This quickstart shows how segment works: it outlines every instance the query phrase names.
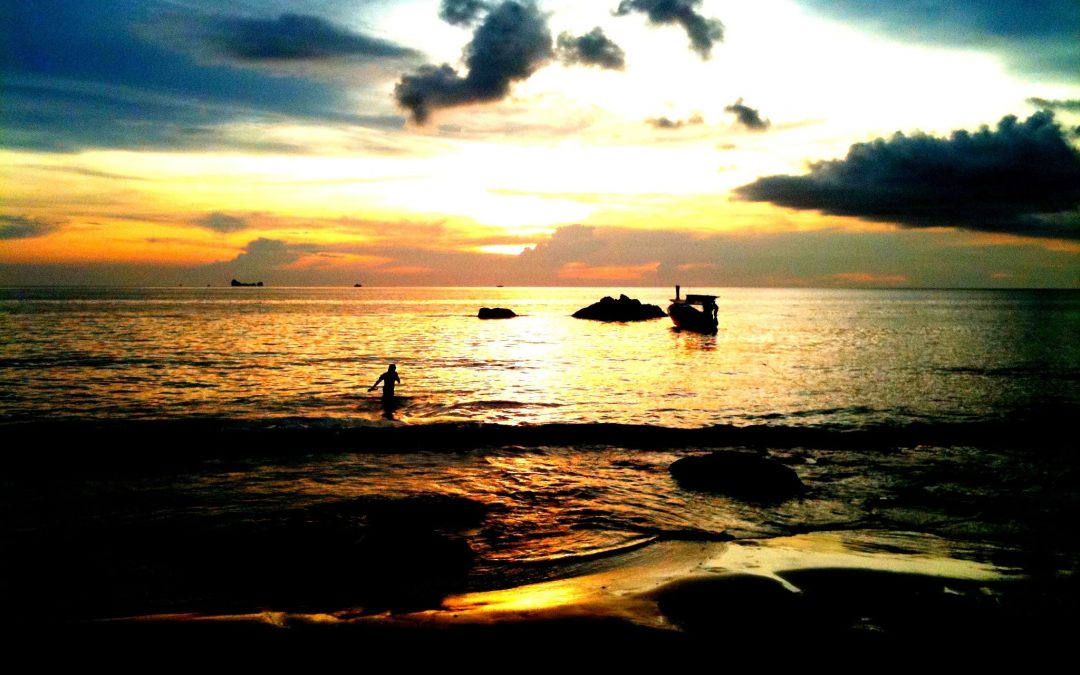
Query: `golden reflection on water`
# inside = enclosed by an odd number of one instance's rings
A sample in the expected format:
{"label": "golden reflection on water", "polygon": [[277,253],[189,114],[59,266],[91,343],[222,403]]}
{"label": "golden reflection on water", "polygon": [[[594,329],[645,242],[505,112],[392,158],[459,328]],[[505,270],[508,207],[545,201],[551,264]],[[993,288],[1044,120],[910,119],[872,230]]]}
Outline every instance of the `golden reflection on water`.
{"label": "golden reflection on water", "polygon": [[[33,378],[22,367],[0,372],[0,386],[11,392],[0,411],[115,416],[215,415],[245,417],[321,417],[382,423],[378,398],[365,389],[393,361],[402,375],[400,421],[462,420],[515,423],[604,421],[689,426],[788,418],[806,422],[864,422],[875,415],[987,413],[1007,408],[1012,396],[1055,395],[1056,378],[1039,384],[1042,390],[979,375],[982,370],[1013,366],[1018,348],[1027,363],[1070,363],[1058,355],[1066,330],[1048,324],[1046,335],[1024,337],[1034,324],[1002,298],[973,293],[821,291],[696,288],[692,291],[719,294],[720,332],[714,337],[675,332],[667,319],[625,324],[609,324],[572,319],[574,311],[620,289],[540,288],[120,289],[93,297],[19,302],[18,334],[0,340],[0,359],[32,366]],[[624,289],[628,295],[665,308],[672,293],[666,288]],[[510,320],[481,321],[475,315],[482,306],[508,306],[520,315]],[[1070,389],[1059,393],[1068,401],[1076,395]]]}

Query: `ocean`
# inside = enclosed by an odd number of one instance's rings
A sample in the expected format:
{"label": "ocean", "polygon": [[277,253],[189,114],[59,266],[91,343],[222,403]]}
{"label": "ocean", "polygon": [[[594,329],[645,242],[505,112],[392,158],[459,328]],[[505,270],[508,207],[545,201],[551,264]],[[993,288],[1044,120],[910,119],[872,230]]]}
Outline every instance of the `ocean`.
{"label": "ocean", "polygon": [[[711,336],[675,331],[667,318],[630,324],[571,319],[573,311],[619,292],[666,309],[673,288],[258,288],[0,288],[0,431],[4,436],[3,525],[5,597],[17,621],[86,620],[125,616],[282,610],[363,615],[390,610],[439,607],[449,596],[520,588],[655,563],[678,545],[689,569],[714,569],[733,546],[814,540],[816,548],[928,561],[928,572],[957,560],[1003,575],[1069,575],[1079,559],[1080,473],[1073,422],[1080,410],[1080,291],[688,289],[718,295],[720,332]],[[673,461],[718,450],[754,453],[795,470],[807,492],[790,500],[757,500],[683,488],[668,473]],[[388,410],[369,387],[391,362],[401,375],[398,405]],[[480,307],[508,307],[520,316],[505,320],[478,320]]]}
{"label": "ocean", "polygon": [[[675,332],[667,320],[611,324],[572,319],[572,312],[618,290],[598,288],[56,288],[0,289],[0,415],[9,420],[71,417],[107,419],[214,417],[237,419],[301,418],[362,425],[384,419],[365,389],[394,361],[402,374],[400,422],[471,421],[484,423],[609,422],[691,427],[719,424],[824,425],[858,427],[870,424],[998,419],[1080,402],[1080,344],[1080,293],[1069,291],[989,291],[693,289],[718,295],[720,332],[714,336]],[[623,292],[666,309],[673,288],[636,288]],[[477,320],[477,309],[486,306],[509,307],[521,316],[511,320]]]}

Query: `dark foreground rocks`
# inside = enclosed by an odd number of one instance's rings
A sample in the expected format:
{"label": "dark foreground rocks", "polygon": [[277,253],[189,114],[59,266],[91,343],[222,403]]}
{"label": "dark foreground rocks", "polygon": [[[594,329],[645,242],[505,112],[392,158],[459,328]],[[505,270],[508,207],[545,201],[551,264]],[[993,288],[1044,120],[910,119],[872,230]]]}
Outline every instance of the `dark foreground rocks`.
{"label": "dark foreground rocks", "polygon": [[480,525],[488,513],[482,502],[450,495],[423,494],[398,497],[373,496],[323,502],[294,508],[252,505],[242,509],[193,508],[161,520],[151,509],[143,517],[138,512],[108,519],[71,519],[72,523],[5,533],[0,539],[5,551],[20,551],[0,560],[0,596],[17,624],[198,611],[213,613],[251,612],[268,607],[291,612],[351,608],[370,613],[435,608],[448,593],[460,592],[476,557],[461,531]]}
{"label": "dark foreground rocks", "polygon": [[618,300],[608,297],[604,297],[598,302],[579,310],[572,315],[574,318],[614,322],[621,322],[650,320],[665,317],[666,313],[659,306],[648,304],[643,304],[639,300],[630,298],[625,295],[620,295]]}
{"label": "dark foreground rocks", "polygon": [[805,491],[805,487],[794,470],[776,461],[752,453],[729,451],[721,451],[702,456],[684,457],[671,464],[669,470],[672,476],[682,488],[722,493],[742,498],[775,500],[797,496]]}
{"label": "dark foreground rocks", "polygon": [[478,318],[483,319],[506,319],[513,318],[517,316],[511,309],[498,307],[494,308],[482,307],[478,313]]}

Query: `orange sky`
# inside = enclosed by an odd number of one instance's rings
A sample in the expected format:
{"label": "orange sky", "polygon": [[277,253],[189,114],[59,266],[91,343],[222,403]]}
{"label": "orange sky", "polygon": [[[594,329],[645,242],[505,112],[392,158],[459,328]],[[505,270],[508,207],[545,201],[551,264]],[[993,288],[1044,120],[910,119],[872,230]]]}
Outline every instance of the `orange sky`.
{"label": "orange sky", "polygon": [[[9,103],[0,125],[0,283],[220,283],[235,275],[254,275],[276,283],[489,284],[513,277],[534,284],[663,284],[681,280],[707,285],[998,286],[1080,286],[1080,193],[1067,184],[1080,165],[1072,128],[1080,124],[1080,80],[1066,68],[1031,72],[1022,47],[1037,34],[1048,59],[1059,57],[1037,16],[1012,28],[1016,44],[957,34],[956,45],[913,28],[889,37],[809,1],[767,0],[750,7],[682,0],[690,14],[715,29],[706,48],[690,27],[637,11],[614,17],[604,3],[496,2],[461,26],[439,19],[439,1],[405,0],[361,7],[346,2],[282,3],[282,12],[244,1],[228,12],[197,0],[182,6],[109,0],[107,17],[62,2],[15,10],[2,80]],[[880,200],[927,166],[978,196],[985,150],[1007,144],[1061,159],[1042,187],[1016,183],[1017,198],[971,197],[976,213],[938,202],[955,198],[931,182],[885,209]],[[621,67],[590,61],[589,43],[573,41],[592,30]],[[408,82],[431,101],[428,117],[420,120],[399,93]],[[448,99],[419,74],[444,60]],[[481,70],[506,84],[488,92],[470,78]],[[516,52],[528,65],[475,58]],[[974,31],[985,18],[973,4],[966,25]],[[56,34],[17,29],[55,21]],[[114,27],[114,42],[97,40],[95,29]],[[1049,128],[1056,137],[1053,148],[1038,146]],[[507,17],[514,19],[509,34],[492,28]],[[1028,116],[1040,109],[1053,111],[1053,122]],[[1013,113],[1021,126],[994,126]],[[871,141],[861,156],[848,149]],[[976,131],[990,124],[983,144]]]}

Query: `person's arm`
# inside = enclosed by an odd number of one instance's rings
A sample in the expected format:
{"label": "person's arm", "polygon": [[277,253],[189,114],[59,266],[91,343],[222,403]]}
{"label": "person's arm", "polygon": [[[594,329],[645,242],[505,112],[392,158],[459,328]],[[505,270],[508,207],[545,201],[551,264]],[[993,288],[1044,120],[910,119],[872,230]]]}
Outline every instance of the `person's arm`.
{"label": "person's arm", "polygon": [[395,373],[396,382],[399,383],[401,382],[401,379],[399,374]]}
{"label": "person's arm", "polygon": [[371,391],[377,388],[378,384],[383,381],[385,374],[379,376],[375,383],[370,387],[369,386],[369,391]]}

